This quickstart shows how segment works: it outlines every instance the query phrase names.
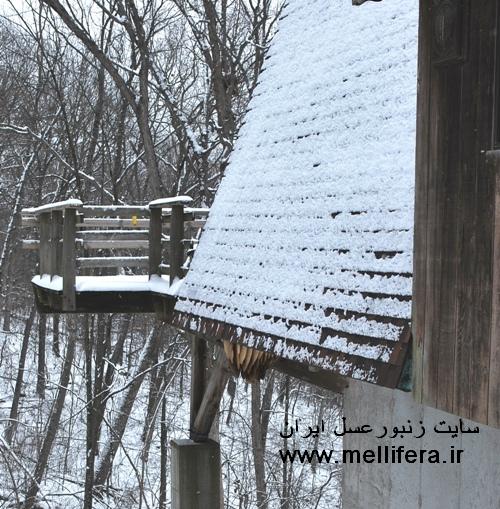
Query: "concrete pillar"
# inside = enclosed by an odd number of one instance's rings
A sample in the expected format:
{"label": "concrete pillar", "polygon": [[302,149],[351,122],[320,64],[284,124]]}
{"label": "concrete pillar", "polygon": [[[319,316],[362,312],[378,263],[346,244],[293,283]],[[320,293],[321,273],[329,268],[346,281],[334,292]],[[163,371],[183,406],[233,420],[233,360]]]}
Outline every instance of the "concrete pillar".
{"label": "concrete pillar", "polygon": [[220,447],[218,443],[211,440],[202,443],[198,443],[191,440],[171,440],[172,462],[172,474],[171,491],[172,509],[220,509],[222,501],[221,484],[221,470]]}
{"label": "concrete pillar", "polygon": [[[345,450],[374,450],[379,446],[404,446],[406,450],[438,450],[442,459],[446,458],[452,445],[464,451],[460,463],[431,464],[427,463],[353,463],[344,465],[343,488],[343,509],[381,508],[386,509],[441,509],[500,508],[500,430],[485,426],[463,419],[466,426],[472,428],[479,425],[480,433],[455,436],[434,433],[433,427],[443,421],[454,426],[458,423],[459,417],[416,403],[410,394],[352,380],[344,393],[344,412],[348,428],[368,424],[375,430],[381,430],[385,425],[390,432],[383,439],[377,439],[374,433],[362,434],[345,433],[343,446]],[[410,434],[403,439],[398,437],[390,438],[393,427],[407,424],[409,420],[416,427],[421,421],[427,431],[421,438],[415,438],[419,433]]]}

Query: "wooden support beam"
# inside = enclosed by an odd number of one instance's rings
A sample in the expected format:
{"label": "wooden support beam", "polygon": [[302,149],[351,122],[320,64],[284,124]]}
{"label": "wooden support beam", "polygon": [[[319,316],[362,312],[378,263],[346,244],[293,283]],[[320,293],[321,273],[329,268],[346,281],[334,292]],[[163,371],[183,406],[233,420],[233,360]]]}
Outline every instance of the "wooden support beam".
{"label": "wooden support beam", "polygon": [[75,291],[76,273],[76,248],[75,244],[76,228],[76,209],[72,208],[67,208],[64,213],[63,226],[63,240],[62,263],[63,291],[63,311],[71,311],[76,309],[76,295]]}
{"label": "wooden support beam", "polygon": [[272,364],[272,368],[278,371],[310,384],[326,389],[333,392],[341,394],[348,385],[348,380],[345,378],[332,372],[318,369],[313,369],[298,363],[282,359],[278,359]]}
{"label": "wooden support beam", "polygon": [[200,337],[192,335],[191,338],[191,387],[190,410],[190,430],[194,428],[195,419],[200,408],[206,388],[207,380],[207,344],[205,340]]}
{"label": "wooden support beam", "polygon": [[191,439],[197,442],[204,442],[208,440],[209,433],[218,411],[220,402],[224,392],[226,384],[231,374],[227,359],[223,350],[219,349],[216,361],[211,371],[209,380],[205,391],[191,431]]}

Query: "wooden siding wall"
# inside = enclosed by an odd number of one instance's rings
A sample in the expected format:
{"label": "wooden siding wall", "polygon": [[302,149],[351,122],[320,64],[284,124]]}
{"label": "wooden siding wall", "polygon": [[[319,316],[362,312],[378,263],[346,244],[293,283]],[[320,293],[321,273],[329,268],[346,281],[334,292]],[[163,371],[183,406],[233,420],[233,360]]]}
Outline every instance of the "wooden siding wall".
{"label": "wooden siding wall", "polygon": [[495,132],[496,90],[500,83],[495,83],[495,71],[498,45],[497,32],[499,1],[493,0],[420,0],[419,87],[417,134],[414,283],[413,317],[414,395],[418,402],[480,422],[500,427],[500,336],[499,332],[500,178],[500,153],[495,150],[496,137]]}

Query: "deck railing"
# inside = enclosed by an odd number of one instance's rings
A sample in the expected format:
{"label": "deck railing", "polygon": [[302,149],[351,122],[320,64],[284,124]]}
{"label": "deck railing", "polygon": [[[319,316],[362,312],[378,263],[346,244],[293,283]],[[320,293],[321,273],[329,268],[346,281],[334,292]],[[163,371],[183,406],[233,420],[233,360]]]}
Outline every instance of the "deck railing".
{"label": "deck railing", "polygon": [[84,205],[80,200],[70,200],[23,210],[23,226],[38,229],[38,239],[31,238],[24,241],[24,248],[39,250],[39,274],[52,282],[62,277],[62,305],[64,312],[76,309],[76,279],[79,273],[99,272],[99,276],[110,270],[131,273],[132,269],[148,273],[150,277],[168,275],[170,284],[184,276],[199,235],[208,215],[208,209],[187,207],[193,200],[185,195],[153,201],[145,206],[104,206]]}

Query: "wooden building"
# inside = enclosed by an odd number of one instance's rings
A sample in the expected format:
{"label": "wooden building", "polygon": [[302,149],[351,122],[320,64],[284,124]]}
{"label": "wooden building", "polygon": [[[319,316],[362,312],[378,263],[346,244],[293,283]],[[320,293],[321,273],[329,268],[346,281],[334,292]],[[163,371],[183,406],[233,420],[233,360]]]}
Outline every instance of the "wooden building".
{"label": "wooden building", "polygon": [[[184,202],[164,202],[165,213],[144,210],[155,259],[148,262],[150,276],[140,290],[153,297],[146,311],[153,311],[193,336],[192,439],[203,442],[206,438],[230,370],[252,380],[268,369],[278,369],[335,391],[345,391],[346,408],[359,418],[385,419],[453,416],[484,424],[485,442],[469,452],[477,471],[490,481],[477,495],[485,507],[500,507],[500,487],[493,481],[498,470],[492,459],[500,448],[500,410],[500,167],[499,2],[495,0],[384,0],[377,2],[329,0],[288,0],[243,126],[187,274],[181,252],[184,222],[199,222],[199,209],[183,210]],[[346,464],[346,508],[366,507],[366,500],[374,500],[372,507],[470,507],[470,494],[447,500],[445,489],[461,494],[468,482],[457,468],[432,472],[419,467],[419,483],[409,492],[405,487],[413,473],[404,467],[370,471]],[[162,288],[161,223],[165,215],[172,219],[175,276]],[[206,381],[204,358],[205,339],[223,345],[226,356]],[[41,284],[42,277],[34,282],[40,304],[47,310],[62,310],[55,294],[64,290]],[[135,311],[121,287],[122,310]],[[478,457],[487,449],[490,455],[482,466]],[[109,284],[104,290],[108,301],[114,290]],[[435,481],[445,475],[448,485]],[[76,279],[68,287],[75,292]]]}

